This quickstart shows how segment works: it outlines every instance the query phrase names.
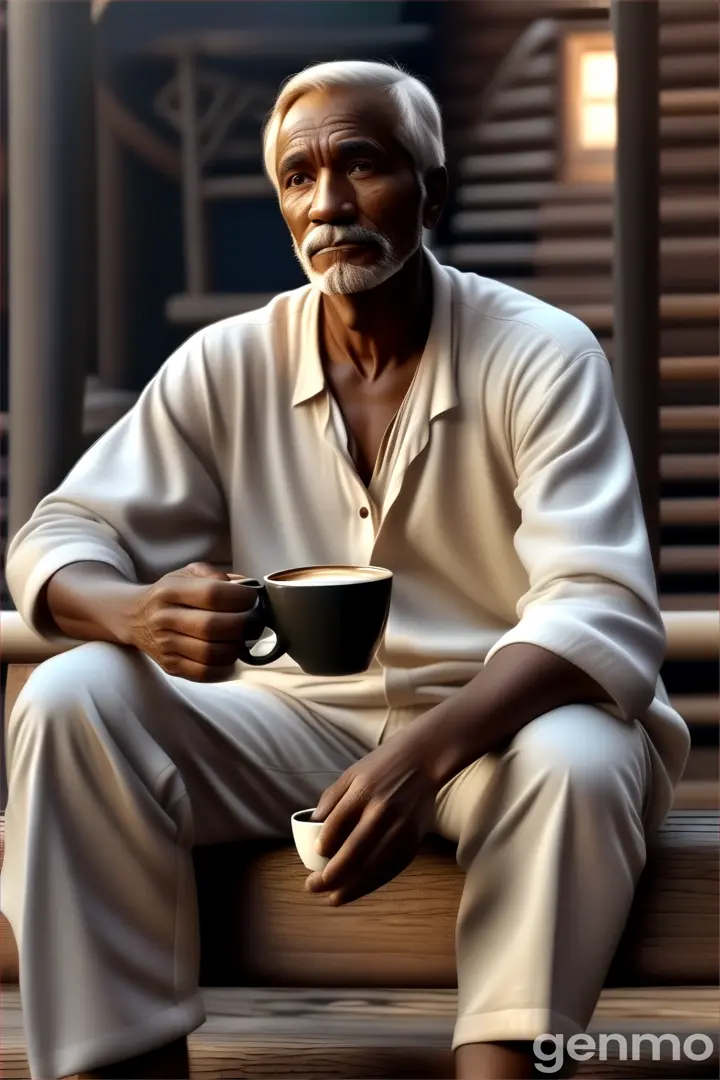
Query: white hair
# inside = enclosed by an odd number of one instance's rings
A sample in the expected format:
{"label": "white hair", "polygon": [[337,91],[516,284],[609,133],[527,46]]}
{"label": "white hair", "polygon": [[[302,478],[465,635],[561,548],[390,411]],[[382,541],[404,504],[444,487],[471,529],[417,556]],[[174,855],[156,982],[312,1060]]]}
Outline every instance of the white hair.
{"label": "white hair", "polygon": [[399,113],[398,141],[411,156],[420,173],[445,165],[445,152],[440,109],[432,93],[421,81],[397,66],[378,62],[348,60],[323,63],[311,66],[290,78],[281,88],[264,129],[263,146],[265,169],[275,189],[279,190],[277,175],[277,145],[279,130],[289,110],[302,95],[314,91],[322,91],[335,87],[374,87],[387,90]]}

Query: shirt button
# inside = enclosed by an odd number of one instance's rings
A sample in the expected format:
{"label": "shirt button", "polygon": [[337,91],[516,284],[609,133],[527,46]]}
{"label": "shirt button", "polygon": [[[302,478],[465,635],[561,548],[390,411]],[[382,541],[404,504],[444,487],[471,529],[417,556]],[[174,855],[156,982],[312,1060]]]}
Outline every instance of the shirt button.
{"label": "shirt button", "polygon": [[364,506],[360,508],[359,513],[361,518],[366,519],[369,515],[369,510],[368,508]]}

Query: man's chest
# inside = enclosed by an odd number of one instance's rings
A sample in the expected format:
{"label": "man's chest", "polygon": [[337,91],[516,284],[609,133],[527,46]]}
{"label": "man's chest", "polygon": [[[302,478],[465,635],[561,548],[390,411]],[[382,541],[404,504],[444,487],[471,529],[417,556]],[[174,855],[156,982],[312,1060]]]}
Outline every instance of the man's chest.
{"label": "man's chest", "polygon": [[417,369],[418,359],[413,359],[399,368],[384,372],[379,379],[361,378],[349,364],[332,366],[327,374],[329,390],[337,406],[337,411],[346,435],[348,452],[362,483],[368,488],[381,460],[381,452],[390,428],[408,396]]}

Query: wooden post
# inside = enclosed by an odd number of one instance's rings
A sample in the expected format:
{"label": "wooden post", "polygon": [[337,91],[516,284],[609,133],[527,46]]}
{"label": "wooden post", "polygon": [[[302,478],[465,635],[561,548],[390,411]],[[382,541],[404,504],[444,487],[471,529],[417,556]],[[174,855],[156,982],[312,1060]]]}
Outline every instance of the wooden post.
{"label": "wooden post", "polygon": [[95,298],[92,265],[94,242],[93,57],[90,0],[10,0],[7,6],[9,167],[9,295],[10,341],[9,531],[11,538],[28,519],[39,500],[60,482],[81,453],[84,382],[94,346]]}
{"label": "wooden post", "polygon": [[190,51],[180,56],[177,67],[181,111],[183,224],[186,279],[186,291],[192,295],[205,294],[208,288],[204,209],[201,185],[201,155],[198,108],[197,63],[195,55]]}
{"label": "wooden post", "polygon": [[618,126],[615,175],[615,215],[614,310],[615,344],[614,372],[616,392],[632,448],[656,571],[659,565],[660,529],[659,435],[660,269],[660,250],[659,41],[659,16],[657,0],[613,0],[612,12],[618,70],[617,105]]}
{"label": "wooden post", "polygon": [[100,105],[100,91],[98,93],[96,112],[97,179],[97,219],[98,374],[104,386],[122,390],[128,389],[131,381],[129,366],[129,341],[128,326],[130,315],[128,308],[129,247],[133,242],[132,224],[128,210],[127,174],[124,148]]}

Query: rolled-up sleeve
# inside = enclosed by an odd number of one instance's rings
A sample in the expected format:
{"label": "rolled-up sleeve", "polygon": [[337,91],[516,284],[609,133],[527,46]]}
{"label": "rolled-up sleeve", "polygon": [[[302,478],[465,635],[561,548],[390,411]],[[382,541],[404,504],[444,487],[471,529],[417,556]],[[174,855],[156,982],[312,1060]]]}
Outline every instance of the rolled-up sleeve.
{"label": "rolled-up sleeve", "polygon": [[202,339],[198,334],[167,361],[145,389],[135,406],[88,450],[56,490],[41,501],[29,521],[15,535],[8,550],[6,576],[12,598],[25,621],[44,637],[59,637],[44,604],[45,585],[56,571],[71,563],[91,561],[109,564],[131,581],[153,581],[177,567],[212,556],[226,523],[225,499],[213,455],[211,401]]}
{"label": "rolled-up sleeve", "polygon": [[518,623],[497,641],[486,657],[486,663],[499,649],[516,642],[535,644],[570,661],[594,679],[606,691],[625,720],[643,716],[653,700],[666,643],[649,543],[630,445],[616,401],[609,364],[602,352],[590,352],[576,358],[553,376],[523,405],[514,450],[517,485],[514,495],[522,516],[515,537],[515,548],[529,578],[529,587],[517,604]]}

